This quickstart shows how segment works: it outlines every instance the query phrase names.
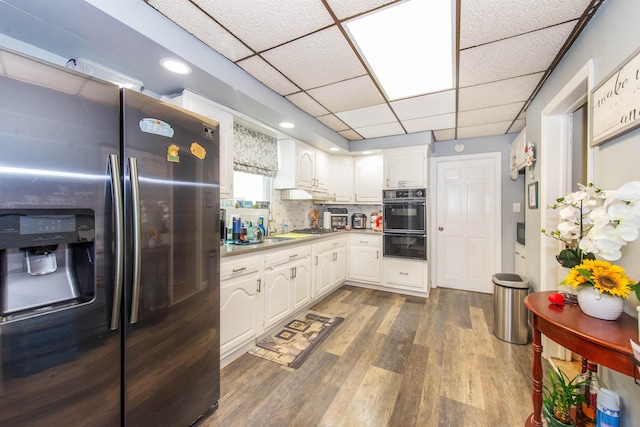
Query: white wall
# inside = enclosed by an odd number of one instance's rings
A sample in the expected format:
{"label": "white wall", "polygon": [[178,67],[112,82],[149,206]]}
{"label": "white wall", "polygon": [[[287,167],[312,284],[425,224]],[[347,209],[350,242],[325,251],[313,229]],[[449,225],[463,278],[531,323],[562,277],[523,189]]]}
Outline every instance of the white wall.
{"label": "white wall", "polygon": [[[640,16],[640,2],[636,0],[615,0],[604,3],[539,93],[527,110],[527,138],[537,143],[541,141],[542,131],[541,112],[549,103],[589,60],[593,60],[594,82],[596,86],[640,46],[640,33],[637,29]],[[614,189],[631,180],[640,180],[640,130],[635,130],[593,149],[592,171],[594,185],[604,189]],[[621,395],[623,399],[623,411],[622,426],[628,427],[640,425],[640,407],[636,404],[640,399],[640,388],[631,378],[603,368],[602,377],[606,385]],[[545,244],[539,229],[550,225],[540,224],[540,210],[528,210],[526,214],[527,228],[527,272],[535,287],[540,288],[541,245]],[[623,249],[623,258],[619,263],[625,267],[630,277],[636,280],[640,279],[640,241],[636,241]],[[527,183],[542,179],[542,167],[540,159],[535,165],[532,177],[527,176]],[[632,296],[626,307],[626,311],[633,314],[638,301]],[[550,142],[548,146],[536,145],[539,154],[544,150],[558,150]],[[538,154],[538,159],[545,157]]]}

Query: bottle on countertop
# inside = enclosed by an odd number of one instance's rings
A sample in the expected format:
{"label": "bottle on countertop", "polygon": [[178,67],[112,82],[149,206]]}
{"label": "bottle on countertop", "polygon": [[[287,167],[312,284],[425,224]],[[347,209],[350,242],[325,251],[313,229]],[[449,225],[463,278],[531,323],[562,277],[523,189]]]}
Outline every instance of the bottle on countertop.
{"label": "bottle on countertop", "polygon": [[267,235],[267,231],[264,224],[264,218],[263,216],[259,216],[258,221],[258,227],[259,227],[261,231],[263,236],[265,236]]}
{"label": "bottle on countertop", "polygon": [[249,225],[247,235],[247,239],[250,240],[254,240],[254,228],[252,222],[253,221],[249,221]]}
{"label": "bottle on countertop", "polygon": [[600,389],[600,385],[597,373],[597,364],[591,361],[587,361],[586,372],[582,373],[579,378],[579,382],[583,384],[580,387],[580,394],[584,397],[585,401],[578,404],[576,408],[576,427],[596,427],[597,396]]}
{"label": "bottle on countertop", "polygon": [[608,389],[601,388],[597,398],[597,427],[620,427],[620,396],[616,393]]}

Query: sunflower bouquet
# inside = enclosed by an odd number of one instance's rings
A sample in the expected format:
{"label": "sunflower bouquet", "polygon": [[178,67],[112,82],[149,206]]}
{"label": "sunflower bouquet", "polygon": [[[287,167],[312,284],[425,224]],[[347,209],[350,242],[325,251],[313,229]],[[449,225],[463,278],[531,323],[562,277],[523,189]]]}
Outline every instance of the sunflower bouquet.
{"label": "sunflower bouquet", "polygon": [[627,276],[623,267],[614,265],[607,261],[585,259],[582,263],[572,268],[560,285],[566,285],[571,286],[576,290],[582,286],[590,286],[596,288],[600,293],[623,298],[628,299],[630,293],[635,290],[637,296],[640,300],[640,286]]}

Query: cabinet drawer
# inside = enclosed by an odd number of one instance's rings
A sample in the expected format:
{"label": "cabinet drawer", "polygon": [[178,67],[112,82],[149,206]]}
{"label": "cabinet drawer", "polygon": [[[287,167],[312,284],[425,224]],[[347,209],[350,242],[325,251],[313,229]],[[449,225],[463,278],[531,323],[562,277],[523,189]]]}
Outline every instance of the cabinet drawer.
{"label": "cabinet drawer", "polygon": [[386,284],[408,289],[426,289],[426,278],[424,272],[425,263],[420,261],[392,260],[390,259],[385,259],[384,264],[384,275]]}
{"label": "cabinet drawer", "polygon": [[307,257],[311,257],[311,245],[300,245],[289,249],[283,250],[268,254],[265,257],[265,268],[270,269]]}
{"label": "cabinet drawer", "polygon": [[260,256],[254,256],[245,257],[241,256],[232,257],[221,260],[220,271],[220,280],[222,281],[233,278],[238,277],[257,272],[260,266]]}
{"label": "cabinet drawer", "polygon": [[317,248],[320,253],[332,250],[340,247],[344,247],[346,244],[346,240],[343,236],[339,238],[323,240],[317,244]]}
{"label": "cabinet drawer", "polygon": [[354,233],[349,235],[349,245],[372,246],[381,247],[381,235],[368,234],[362,233]]}

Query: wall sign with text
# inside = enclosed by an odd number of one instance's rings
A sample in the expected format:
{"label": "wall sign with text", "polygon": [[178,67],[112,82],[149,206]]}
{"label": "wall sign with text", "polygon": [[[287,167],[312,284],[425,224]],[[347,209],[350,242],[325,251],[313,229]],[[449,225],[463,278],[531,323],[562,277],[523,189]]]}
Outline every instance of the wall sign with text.
{"label": "wall sign with text", "polygon": [[601,144],[621,134],[640,126],[640,49],[638,49],[618,68],[606,78],[592,92],[591,106],[592,110],[592,147]]}

